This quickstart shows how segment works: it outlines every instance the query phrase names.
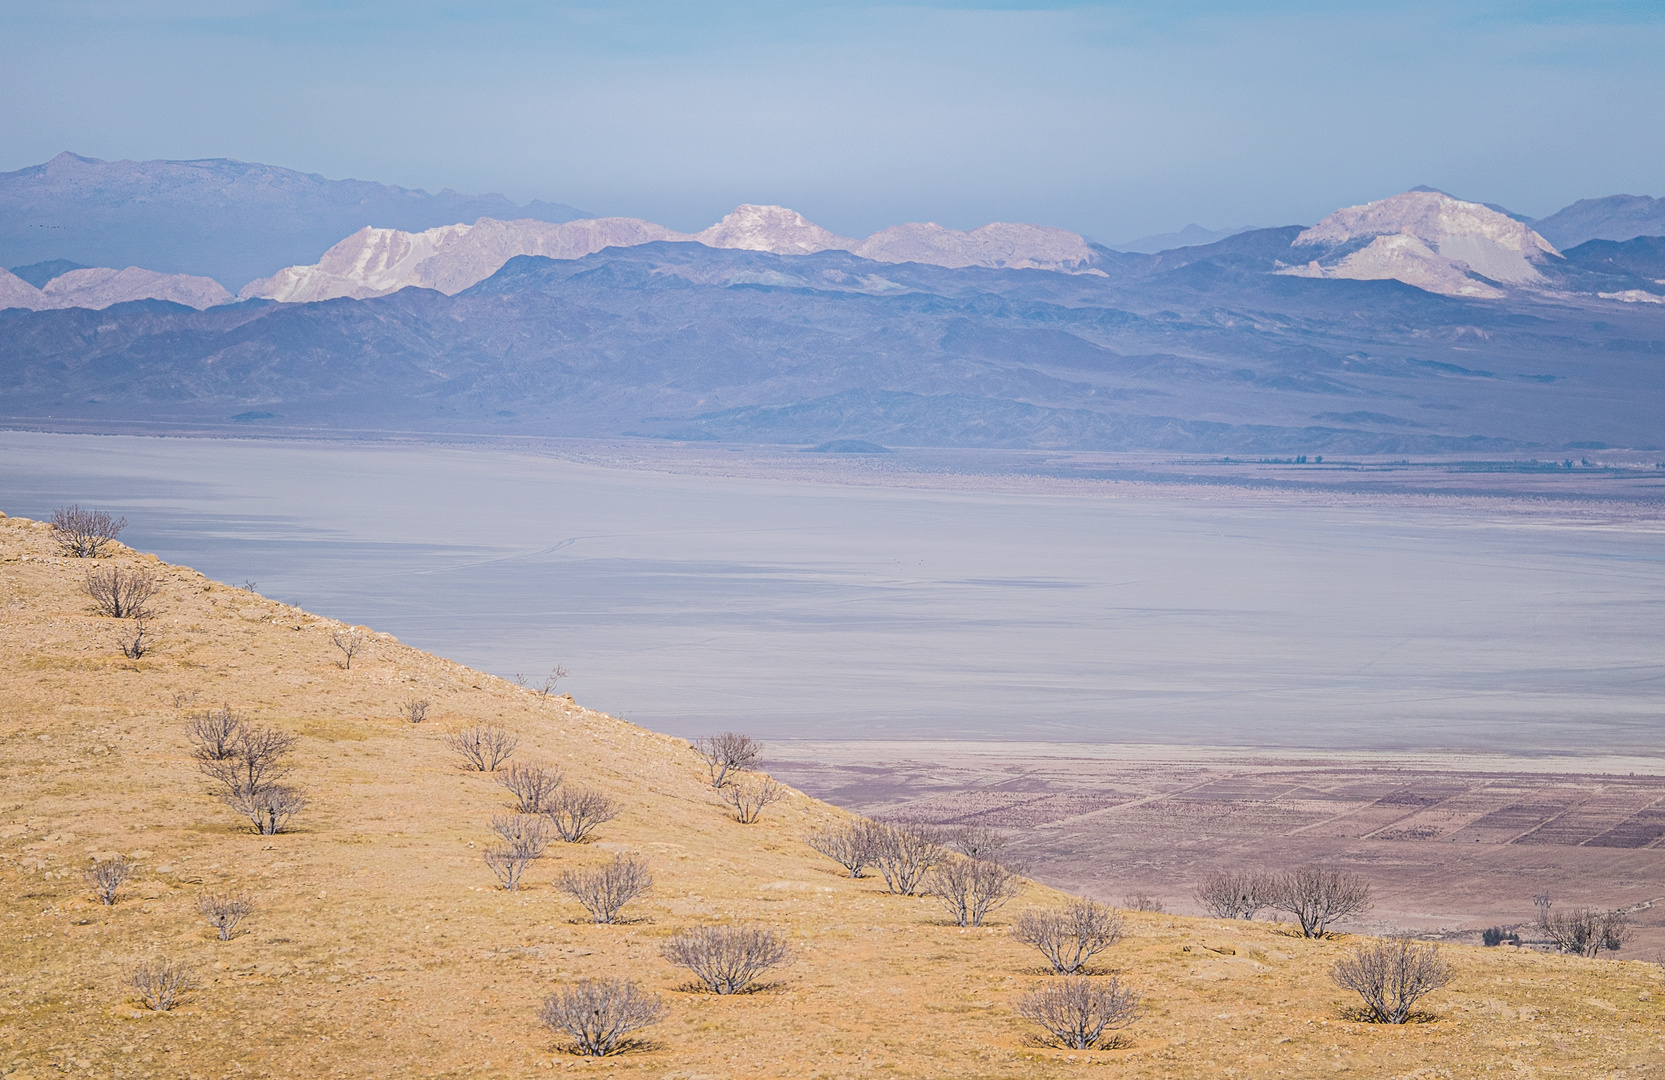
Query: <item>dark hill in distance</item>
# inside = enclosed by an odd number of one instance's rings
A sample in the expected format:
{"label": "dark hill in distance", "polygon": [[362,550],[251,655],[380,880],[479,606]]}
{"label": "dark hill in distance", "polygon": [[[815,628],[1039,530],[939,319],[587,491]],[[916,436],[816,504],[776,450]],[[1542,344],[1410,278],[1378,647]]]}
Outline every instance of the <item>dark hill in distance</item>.
{"label": "dark hill in distance", "polygon": [[1665,307],[1572,297],[1474,301],[1439,296],[1392,281],[1317,280],[1268,274],[1295,230],[1278,228],[1155,256],[1104,252],[1100,275],[875,263],[838,250],[797,257],[666,241],[565,260],[518,256],[490,278],[453,297],[413,288],[375,299],[293,304],[252,301],[199,312],[160,302],[0,314],[0,395],[9,424],[45,419],[103,430],[174,425],[243,431],[381,431],[740,441],[812,446],[847,439],[889,446],[1159,450],[1209,454],[1550,452],[1583,445],[1665,447]]}
{"label": "dark hill in distance", "polygon": [[589,215],[568,205],[537,202],[520,207],[502,195],[467,195],[448,190],[436,194],[367,181],[337,180],[268,165],[221,159],[186,161],[102,161],[65,152],[44,164],[0,174],[0,265],[14,266],[58,260],[118,268],[134,265],[157,271],[212,277],[233,292],[249,281],[289,265],[311,263],[343,237],[367,225],[417,231],[489,216],[502,219],[529,218],[560,223]]}

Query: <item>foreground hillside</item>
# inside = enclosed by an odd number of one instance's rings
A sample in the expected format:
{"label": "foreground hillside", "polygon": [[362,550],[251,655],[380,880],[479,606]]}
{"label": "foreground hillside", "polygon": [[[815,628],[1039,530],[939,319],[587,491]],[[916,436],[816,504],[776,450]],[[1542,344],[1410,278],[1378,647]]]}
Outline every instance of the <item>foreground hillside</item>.
{"label": "foreground hillside", "polygon": [[[0,1072],[15,1080],[48,1076],[520,1076],[575,1066],[658,1076],[1272,1076],[1665,1076],[1665,972],[1652,963],[1577,960],[1500,949],[1449,949],[1458,977],[1427,1000],[1433,1020],[1396,1029],[1345,1020],[1348,1000],[1323,974],[1350,940],[1302,941],[1277,926],[1128,913],[1126,938],[1100,959],[1143,994],[1147,1009],[1118,1049],[1077,1052],[1045,1048],[1012,1009],[1019,994],[1044,979],[1037,954],[1006,933],[1021,909],[1060,903],[1062,895],[1033,884],[978,931],[956,928],[934,900],[888,896],[875,878],[853,880],[800,842],[804,831],[843,812],[795,794],[749,826],[732,821],[687,744],[373,636],[347,669],[331,640],[340,625],[119,547],[97,566],[148,569],[158,576],[153,652],[132,661],[117,648],[118,621],[97,615],[81,587],[92,561],[60,558],[45,524],[0,518],[0,897]],[[507,793],[486,774],[463,772],[441,736],[486,721],[519,733],[517,760],[549,762],[618,799],[625,809],[587,845],[554,845],[517,893],[501,891],[481,859],[492,815],[509,811]],[[293,780],[311,800],[286,833],[259,837],[208,793],[183,732],[187,713],[225,704],[259,722],[299,735]],[[572,1057],[533,1017],[542,997],[577,978],[623,974],[664,997],[669,1012],[640,1049],[599,1063]],[[658,948],[675,930],[710,923],[756,924],[786,933],[798,958],[757,993],[722,998],[694,991]],[[618,925],[596,926],[550,884],[563,868],[597,864],[618,851],[647,856],[657,885]],[[137,962],[161,956],[188,962],[204,986],[172,1014],[139,1010],[122,980]],[[195,909],[204,892],[247,892],[256,908],[230,940],[220,942]],[[140,867],[113,907],[98,905],[80,876],[93,859],[118,852]],[[400,704],[417,696],[433,703],[421,725],[399,718]]]}

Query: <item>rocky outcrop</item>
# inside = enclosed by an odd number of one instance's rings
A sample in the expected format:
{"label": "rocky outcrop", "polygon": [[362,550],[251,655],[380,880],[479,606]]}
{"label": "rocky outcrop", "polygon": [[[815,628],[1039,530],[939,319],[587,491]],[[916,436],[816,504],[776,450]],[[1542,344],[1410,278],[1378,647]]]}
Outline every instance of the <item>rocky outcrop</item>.
{"label": "rocky outcrop", "polygon": [[163,300],[203,309],[230,301],[232,295],[212,279],[187,275],[166,274],[135,267],[119,270],[108,268],[81,268],[53,278],[40,290],[7,271],[0,270],[0,308],[26,308],[32,310],[75,307],[95,310],[130,301],[150,299]]}
{"label": "rocky outcrop", "polygon": [[711,247],[763,251],[779,254],[807,254],[827,250],[855,251],[859,242],[833,233],[810,222],[800,214],[785,207],[743,204],[716,224],[688,238]]}
{"label": "rocky outcrop", "polygon": [[916,262],[952,268],[977,266],[994,268],[1075,271],[1089,263],[1093,255],[1084,237],[1061,229],[1026,224],[992,223],[970,231],[958,231],[932,223],[912,223],[888,228],[872,235],[853,251],[862,257],[888,263]]}
{"label": "rocky outcrop", "polygon": [[1293,276],[1363,280],[1393,279],[1443,295],[1491,298],[1505,296],[1504,286],[1547,286],[1540,264],[1561,257],[1555,247],[1525,224],[1480,204],[1462,201],[1435,191],[1412,191],[1375,202],[1339,210],[1297,236],[1292,249],[1298,258],[1304,250],[1312,254],[1302,263],[1278,271]]}
{"label": "rocky outcrop", "polygon": [[1027,268],[1086,273],[1093,254],[1083,237],[1061,229],[997,222],[966,233],[929,223],[898,226],[859,241],[830,232],[785,207],[744,204],[701,233],[686,234],[635,217],[586,219],[555,225],[533,220],[499,221],[490,218],[413,233],[367,227],[333,246],[316,265],[290,267],[244,286],[239,297],[305,302],[342,297],[363,299],[414,286],[454,295],[492,275],[514,256],[529,255],[572,260],[611,247],[625,247],[658,241],[696,242],[709,247],[799,255],[839,249],[885,263],[915,262],[946,267]]}

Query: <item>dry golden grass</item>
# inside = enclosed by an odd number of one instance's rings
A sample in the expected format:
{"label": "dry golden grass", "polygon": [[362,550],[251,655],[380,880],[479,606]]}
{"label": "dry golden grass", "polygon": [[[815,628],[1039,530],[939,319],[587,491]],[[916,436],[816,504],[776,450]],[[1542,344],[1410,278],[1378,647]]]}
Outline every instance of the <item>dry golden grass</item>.
{"label": "dry golden grass", "polygon": [[[1294,940],[1272,925],[1128,914],[1129,936],[1101,959],[1144,993],[1148,1009],[1118,1049],[1074,1053],[1039,1046],[1012,1003],[1042,976],[1038,954],[1007,937],[1007,924],[1023,906],[1057,903],[1062,895],[1033,884],[983,930],[959,930],[933,900],[886,896],[875,879],[849,880],[798,837],[843,813],[795,793],[748,827],[728,818],[687,744],[427,655],[379,634],[346,671],[329,639],[337,624],[118,547],[110,562],[160,574],[154,653],[128,661],[80,588],[88,562],[58,558],[43,524],[0,519],[0,878],[5,938],[0,954],[0,1071],[15,1080],[52,1075],[123,1077],[525,1076],[566,1068],[604,1068],[653,1076],[1270,1077],[1665,1076],[1665,975],[1659,966],[1452,947],[1459,978],[1426,1001],[1436,1019],[1394,1030],[1344,1020],[1349,1001],[1324,975],[1348,942]],[[554,845],[518,893],[501,892],[479,856],[507,794],[485,775],[460,771],[441,734],[484,721],[519,732],[518,760],[546,760],[619,799],[625,811],[586,846]],[[299,736],[295,779],[312,800],[287,834],[258,837],[209,795],[182,734],[186,712],[222,704]],[[575,1058],[533,1020],[541,997],[578,976],[627,974],[664,997],[670,1013],[638,1050],[599,1063]],[[725,998],[699,993],[659,956],[658,943],[681,927],[719,921],[753,923],[786,931],[799,958],[760,992]],[[563,868],[603,860],[619,850],[650,856],[658,885],[622,925],[592,926],[550,883]],[[136,962],[159,957],[190,962],[204,986],[173,1014],[141,1012],[122,980]],[[141,868],[114,907],[99,906],[80,878],[93,855],[124,853]],[[208,892],[246,891],[257,906],[230,941],[219,941],[195,905]],[[398,718],[399,704],[414,696],[434,702],[421,726]]]}

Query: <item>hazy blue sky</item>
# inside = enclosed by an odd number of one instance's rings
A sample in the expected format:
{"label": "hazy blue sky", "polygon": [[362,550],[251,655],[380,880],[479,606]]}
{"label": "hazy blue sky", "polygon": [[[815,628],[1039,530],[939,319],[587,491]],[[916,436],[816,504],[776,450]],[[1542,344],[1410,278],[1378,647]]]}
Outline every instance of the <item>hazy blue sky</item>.
{"label": "hazy blue sky", "polygon": [[188,0],[0,3],[0,170],[38,163],[65,149],[101,158],[232,157],[432,189],[494,190],[697,229],[741,201],[782,203],[851,236],[909,219],[969,227],[994,219],[1057,223],[1110,243],[1196,221],[1212,227],[1313,221],[1331,209],[1425,183],[1542,216],[1577,198],[1623,192],[1665,196],[1665,2],[1244,3],[1240,2],[842,4],[737,2],[493,3]]}

